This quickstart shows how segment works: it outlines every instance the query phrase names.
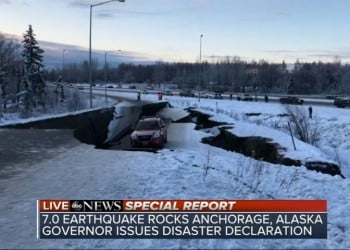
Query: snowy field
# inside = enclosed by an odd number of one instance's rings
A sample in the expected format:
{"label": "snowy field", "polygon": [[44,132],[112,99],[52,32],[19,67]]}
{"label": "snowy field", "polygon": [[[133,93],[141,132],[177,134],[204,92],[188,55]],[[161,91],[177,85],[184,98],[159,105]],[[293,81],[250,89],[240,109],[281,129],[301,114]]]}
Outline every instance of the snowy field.
{"label": "snowy field", "polygon": [[[308,170],[304,167],[288,167],[254,160],[243,155],[200,143],[201,138],[211,135],[202,131],[186,131],[188,139],[183,143],[182,148],[161,150],[157,153],[102,150],[97,150],[92,146],[79,144],[68,151],[60,149],[53,158],[41,161],[25,168],[19,164],[10,167],[19,170],[12,178],[0,179],[0,224],[5,226],[0,226],[0,248],[116,248],[120,249],[171,248],[209,248],[226,249],[239,248],[250,249],[254,248],[313,249],[339,249],[350,248],[350,160],[348,156],[350,152],[350,110],[331,107],[314,107],[314,120],[318,125],[321,132],[320,140],[315,147],[296,140],[297,151],[293,152],[290,139],[285,128],[286,118],[277,115],[285,113],[284,107],[275,103],[242,102],[225,100],[202,100],[169,96],[165,96],[171,105],[183,108],[194,107],[201,111],[212,114],[214,120],[235,124],[232,132],[244,135],[262,135],[272,138],[286,148],[286,154],[305,161],[310,157],[335,162],[340,162],[345,179]],[[328,203],[328,239],[320,240],[217,240],[213,239],[197,240],[36,240],[36,199],[326,199]],[[136,93],[121,93],[113,92],[114,95],[136,99]],[[157,101],[156,95],[143,95],[142,100]],[[262,113],[258,116],[246,116],[245,113]]]}

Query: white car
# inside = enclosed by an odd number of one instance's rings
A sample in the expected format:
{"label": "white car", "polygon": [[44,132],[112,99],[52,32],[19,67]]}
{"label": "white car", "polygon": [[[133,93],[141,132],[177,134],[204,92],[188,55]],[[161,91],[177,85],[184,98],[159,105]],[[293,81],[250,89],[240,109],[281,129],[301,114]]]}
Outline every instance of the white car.
{"label": "white car", "polygon": [[202,93],[201,96],[202,98],[206,98],[211,99],[215,98],[215,95],[211,93]]}

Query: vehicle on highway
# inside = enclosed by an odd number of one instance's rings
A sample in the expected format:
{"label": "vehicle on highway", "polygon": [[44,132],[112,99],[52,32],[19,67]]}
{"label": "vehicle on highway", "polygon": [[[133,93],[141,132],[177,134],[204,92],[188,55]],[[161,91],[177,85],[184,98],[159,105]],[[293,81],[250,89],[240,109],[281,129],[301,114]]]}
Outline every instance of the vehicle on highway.
{"label": "vehicle on highway", "polygon": [[183,90],[181,90],[179,94],[181,97],[195,97],[195,95],[191,90],[187,89]]}
{"label": "vehicle on highway", "polygon": [[304,100],[296,97],[292,97],[288,96],[289,97],[281,97],[280,99],[280,103],[285,104],[293,104],[302,105],[304,102]]}
{"label": "vehicle on highway", "polygon": [[334,105],[341,108],[345,108],[346,106],[350,106],[350,97],[339,97],[335,98],[335,99],[333,103]]}
{"label": "vehicle on highway", "polygon": [[131,85],[130,84],[129,89],[136,89],[136,86],[135,85]]}
{"label": "vehicle on highway", "polygon": [[223,99],[223,95],[222,97],[221,93],[215,93],[214,95],[214,99]]}
{"label": "vehicle on highway", "polygon": [[130,137],[131,141],[131,147],[153,147],[162,148],[167,141],[167,129],[165,123],[161,117],[157,116],[152,116],[150,117],[144,117],[139,120],[135,128]]}
{"label": "vehicle on highway", "polygon": [[243,100],[241,101],[253,101],[254,99],[251,95],[247,94],[243,94],[245,95],[239,95],[237,96],[237,100],[239,101]]}
{"label": "vehicle on highway", "polygon": [[165,92],[164,90],[164,95],[169,96],[173,96],[173,93],[171,91],[167,90]]}
{"label": "vehicle on highway", "polygon": [[214,99],[215,98],[215,94],[211,93],[201,93],[201,97],[203,98]]}

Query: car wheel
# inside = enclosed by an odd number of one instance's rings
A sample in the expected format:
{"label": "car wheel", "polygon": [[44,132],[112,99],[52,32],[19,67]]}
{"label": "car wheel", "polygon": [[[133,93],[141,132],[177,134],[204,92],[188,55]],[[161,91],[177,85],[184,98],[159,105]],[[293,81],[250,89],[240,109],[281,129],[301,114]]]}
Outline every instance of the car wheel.
{"label": "car wheel", "polygon": [[162,149],[164,146],[164,142],[162,142],[158,144],[157,147],[157,148]]}

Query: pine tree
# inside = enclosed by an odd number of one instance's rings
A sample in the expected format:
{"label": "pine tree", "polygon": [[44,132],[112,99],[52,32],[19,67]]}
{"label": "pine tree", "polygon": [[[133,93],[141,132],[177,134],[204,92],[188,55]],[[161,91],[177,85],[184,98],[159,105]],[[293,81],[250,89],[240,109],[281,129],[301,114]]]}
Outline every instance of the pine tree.
{"label": "pine tree", "polygon": [[44,51],[39,47],[38,43],[35,38],[31,24],[25,34],[23,35],[24,39],[22,42],[23,46],[23,50],[22,55],[24,61],[25,75],[24,79],[26,94],[26,102],[25,100],[26,109],[37,108],[41,106],[44,109],[46,101],[45,103],[46,91],[45,93],[46,84],[42,76],[44,68],[42,63],[43,59],[43,55]]}

